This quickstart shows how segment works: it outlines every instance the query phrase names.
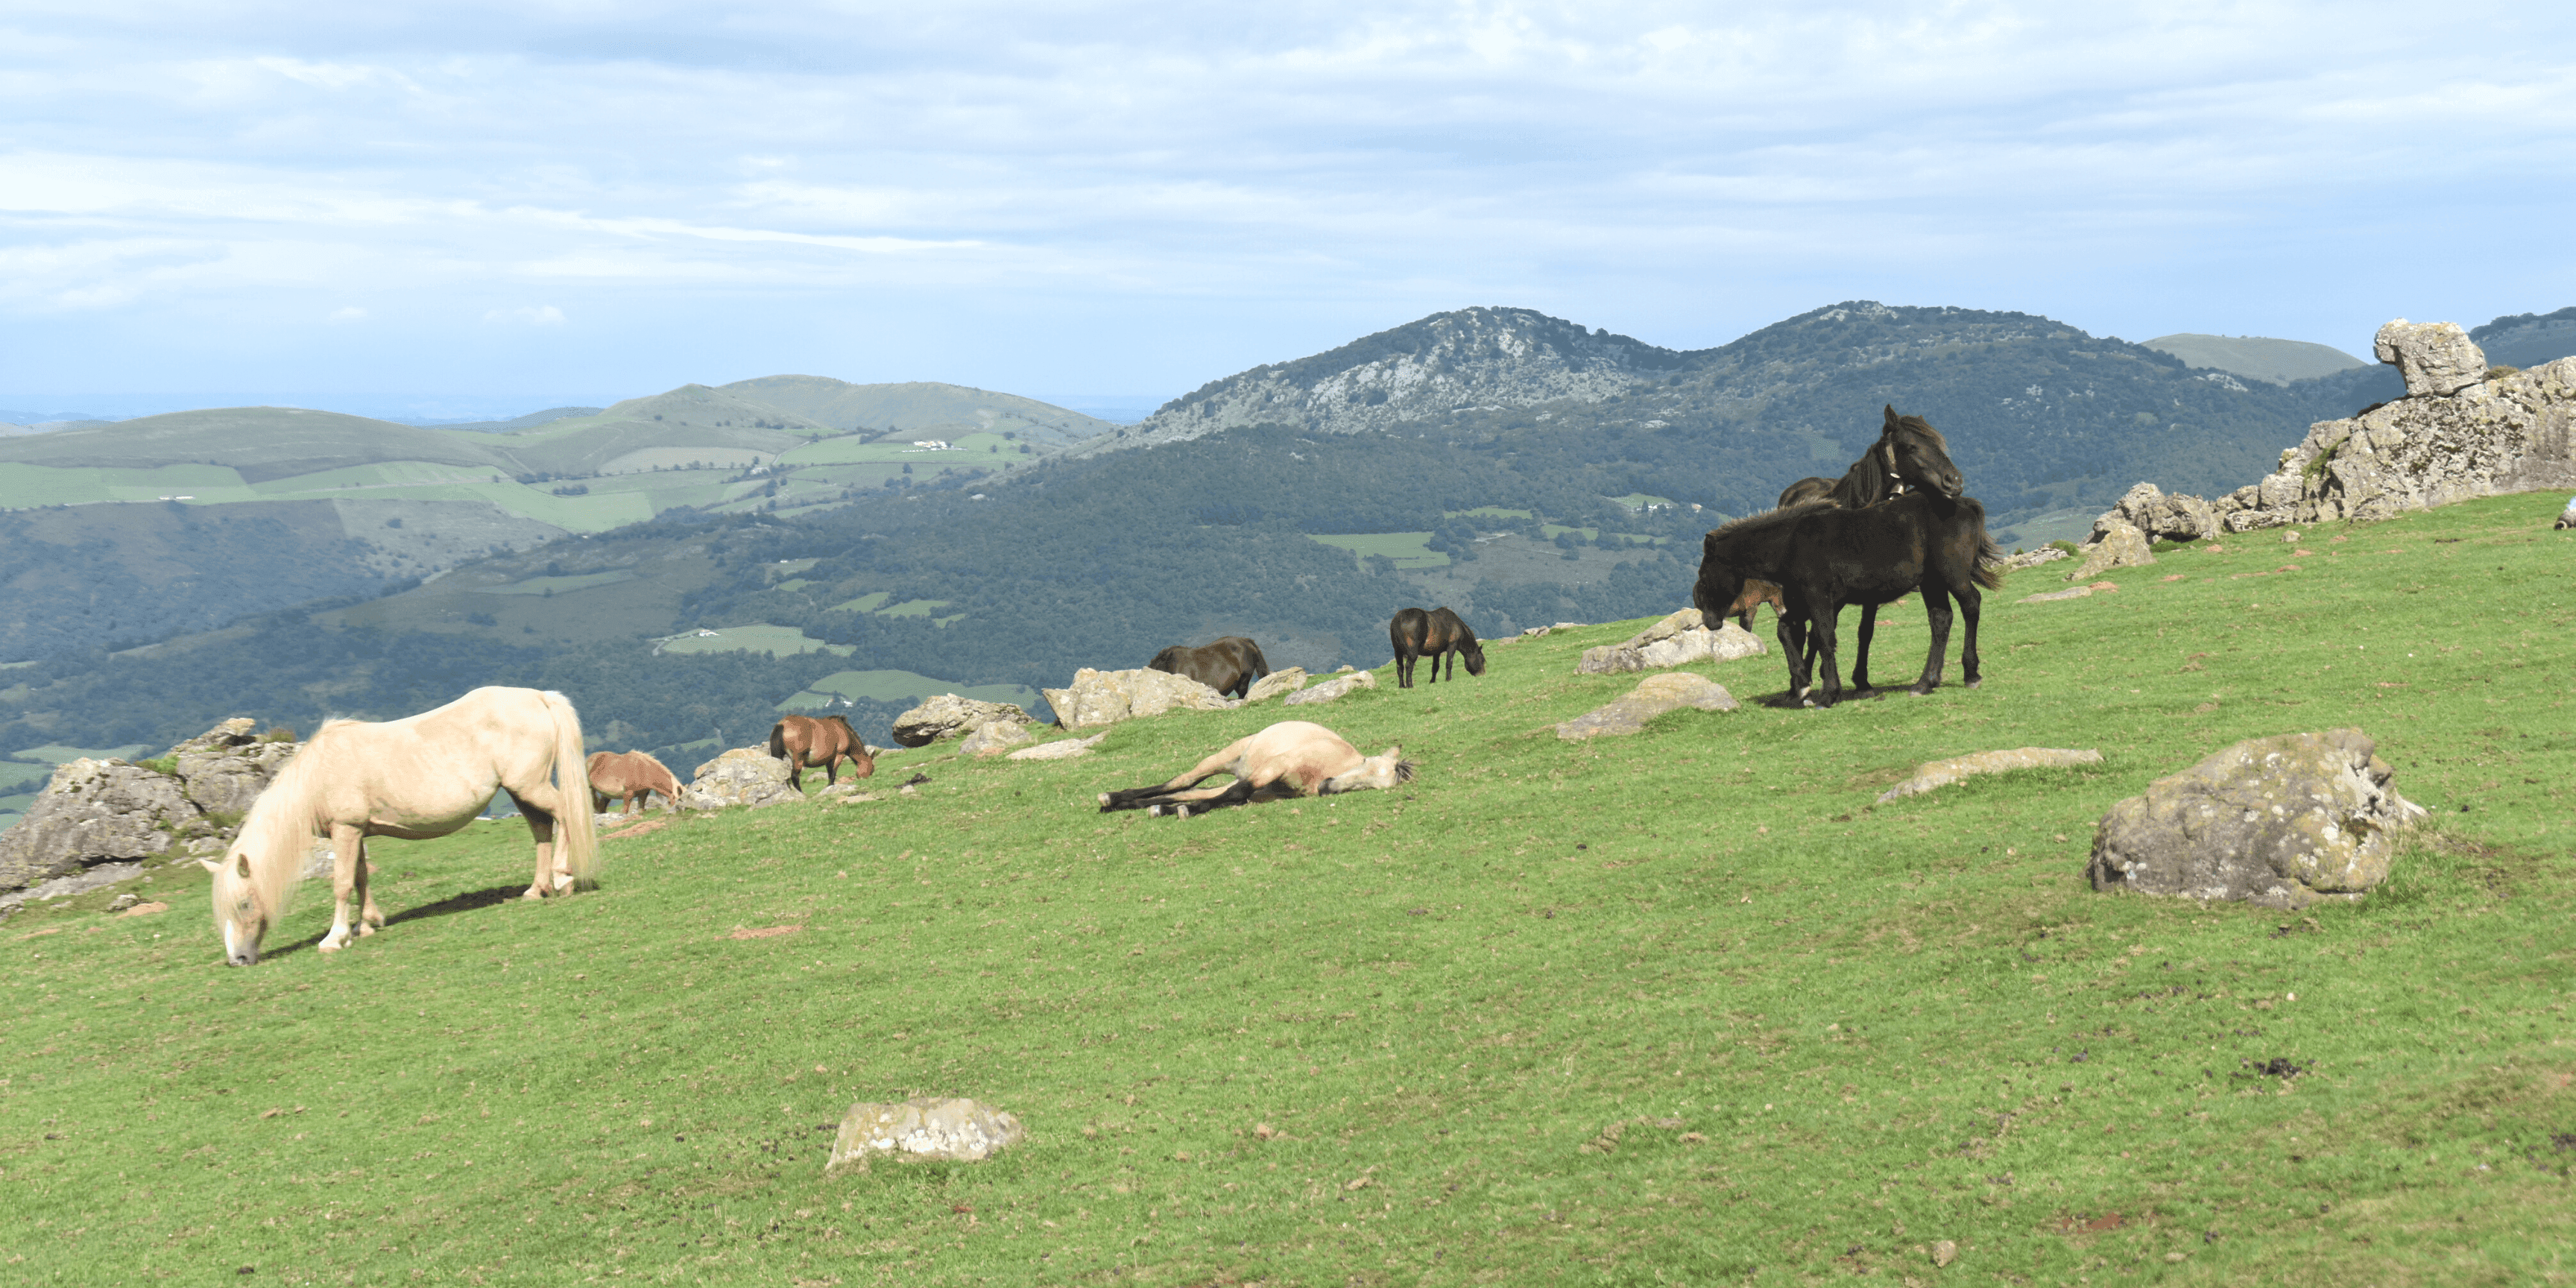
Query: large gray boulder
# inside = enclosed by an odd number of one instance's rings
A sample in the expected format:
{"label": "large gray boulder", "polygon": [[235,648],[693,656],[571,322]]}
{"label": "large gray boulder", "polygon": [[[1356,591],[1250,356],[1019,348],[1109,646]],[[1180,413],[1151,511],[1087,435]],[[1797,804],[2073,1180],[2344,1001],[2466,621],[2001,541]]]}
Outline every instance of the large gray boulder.
{"label": "large gray boulder", "polygon": [[253,734],[255,720],[236,717],[179,744],[154,764],[175,761],[175,773],[121,760],[80,758],[59,766],[24,818],[0,836],[0,891],[12,890],[111,864],[213,853],[230,840],[251,804],[298,749],[292,741],[261,742]]}
{"label": "large gray boulder", "polygon": [[1766,652],[1760,640],[1731,621],[1722,621],[1715,630],[1706,628],[1701,610],[1688,607],[1669,615],[1622,643],[1586,649],[1578,661],[1577,674],[1613,674],[1665,669],[1708,662],[1723,662]]}
{"label": "large gray boulder", "polygon": [[683,809],[712,811],[732,806],[758,807],[800,801],[804,796],[789,783],[790,768],[786,760],[769,755],[766,745],[731,749],[697,767],[691,784],[683,788],[678,803]]}
{"label": "large gray boulder", "polygon": [[2387,877],[2398,831],[2426,813],[2393,790],[2393,769],[2374,755],[2374,742],[2358,728],[2251,739],[2228,748],[2112,807],[2098,828],[2087,873],[2095,889],[2247,902],[2292,910],[2325,899],[2356,900]]}
{"label": "large gray boulder", "polygon": [[1246,705],[1297,692],[1306,686],[1310,677],[1305,668],[1292,666],[1269,674],[1254,682],[1242,700]]}
{"label": "large gray boulder", "polygon": [[2374,355],[2380,363],[2396,365],[2405,382],[2408,397],[2446,396],[2485,380],[2488,364],[2483,352],[2458,324],[2447,322],[2413,324],[2400,317],[2384,325],[2374,337]]}
{"label": "large gray boulder", "polygon": [[1686,707],[1707,712],[1735,711],[1739,704],[1723,687],[1693,672],[1666,672],[1646,677],[1627,695],[1593,711],[1555,726],[1559,739],[1577,741],[1602,736],[1623,736],[1638,733],[1654,718]]}
{"label": "large gray boulder", "polygon": [[1300,706],[1331,702],[1361,689],[1375,689],[1378,685],[1374,672],[1353,670],[1288,694],[1282,700],[1282,706]]}
{"label": "large gray boulder", "polygon": [[1068,688],[1041,690],[1062,726],[1069,729],[1090,728],[1182,710],[1225,710],[1240,704],[1192,678],[1149,669],[1110,671],[1081,668]]}
{"label": "large gray boulder", "polygon": [[942,739],[962,737],[988,724],[1000,721],[1024,726],[1035,721],[1018,705],[970,699],[952,693],[934,696],[897,717],[891,726],[894,739],[904,747],[921,747]]}
{"label": "large gray boulder", "polygon": [[2094,530],[2087,542],[2078,547],[2079,566],[2064,578],[2069,581],[2088,581],[2113,568],[2148,565],[2155,562],[2147,533],[2114,513],[2096,519]]}
{"label": "large gray boulder", "polygon": [[988,721],[977,727],[960,741],[959,753],[983,758],[1004,753],[1015,747],[1026,745],[1033,739],[1025,724],[1006,719]]}

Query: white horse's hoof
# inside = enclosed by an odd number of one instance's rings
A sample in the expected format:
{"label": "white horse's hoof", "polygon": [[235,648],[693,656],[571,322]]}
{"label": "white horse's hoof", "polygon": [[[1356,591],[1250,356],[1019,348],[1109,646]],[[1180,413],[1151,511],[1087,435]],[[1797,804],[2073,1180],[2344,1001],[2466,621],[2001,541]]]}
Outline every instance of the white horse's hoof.
{"label": "white horse's hoof", "polygon": [[523,901],[542,901],[545,897],[545,893],[542,888],[533,885],[520,896]]}
{"label": "white horse's hoof", "polygon": [[317,946],[320,952],[336,952],[346,946],[347,938],[344,932],[335,931],[325,936]]}

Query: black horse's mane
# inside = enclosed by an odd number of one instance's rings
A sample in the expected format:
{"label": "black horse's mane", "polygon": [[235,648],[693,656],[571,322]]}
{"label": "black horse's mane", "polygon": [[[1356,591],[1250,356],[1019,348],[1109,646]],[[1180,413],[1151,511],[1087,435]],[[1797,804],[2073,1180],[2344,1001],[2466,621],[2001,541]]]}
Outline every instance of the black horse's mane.
{"label": "black horse's mane", "polygon": [[1769,530],[1773,525],[1786,526],[1814,513],[1843,508],[1831,500],[1819,500],[1761,512],[1733,520],[1712,531],[1709,536],[1727,537]]}

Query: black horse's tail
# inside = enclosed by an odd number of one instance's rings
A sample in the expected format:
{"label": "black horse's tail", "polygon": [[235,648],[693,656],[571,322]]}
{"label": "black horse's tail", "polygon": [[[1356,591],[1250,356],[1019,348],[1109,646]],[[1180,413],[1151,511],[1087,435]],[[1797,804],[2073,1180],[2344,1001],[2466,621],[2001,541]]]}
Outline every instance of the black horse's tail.
{"label": "black horse's tail", "polygon": [[768,753],[773,758],[784,758],[788,755],[784,737],[784,721],[774,725],[768,740]]}
{"label": "black horse's tail", "polygon": [[1978,537],[1978,548],[1972,577],[1976,584],[1986,589],[1999,589],[2003,583],[2002,561],[2008,556],[1980,525]]}

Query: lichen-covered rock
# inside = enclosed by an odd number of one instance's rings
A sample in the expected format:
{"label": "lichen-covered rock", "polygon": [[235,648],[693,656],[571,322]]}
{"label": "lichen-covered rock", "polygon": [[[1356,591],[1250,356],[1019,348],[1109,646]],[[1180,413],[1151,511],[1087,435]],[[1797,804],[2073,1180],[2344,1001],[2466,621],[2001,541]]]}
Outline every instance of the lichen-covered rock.
{"label": "lichen-covered rock", "polygon": [[1013,1114],[969,1099],[921,1097],[898,1103],[862,1103],[853,1105],[844,1118],[826,1164],[826,1176],[868,1171],[871,1160],[882,1157],[904,1162],[978,1162],[1026,1139],[1026,1130]]}
{"label": "lichen-covered rock", "polygon": [[1892,787],[1877,798],[1881,804],[1955,783],[1969,776],[2026,769],[2101,763],[2103,754],[2094,749],[2020,748],[1979,753],[1922,763],[1913,777]]}
{"label": "lichen-covered rock", "polygon": [[770,756],[765,745],[732,749],[697,767],[690,785],[682,789],[679,804],[684,809],[715,810],[733,806],[757,807],[803,800],[802,794],[789,784],[790,768],[785,760]]}
{"label": "lichen-covered rock", "polygon": [[1715,631],[1702,626],[1700,609],[1680,610],[1622,644],[1587,648],[1578,660],[1578,674],[1613,674],[1663,669],[1706,662],[1723,662],[1766,652],[1760,640],[1731,621],[1723,621]]}
{"label": "lichen-covered rock", "polygon": [[198,853],[217,848],[233,835],[252,802],[296,751],[298,743],[257,741],[254,720],[238,716],[173,747],[165,758],[175,758],[175,774],[120,760],[79,759],[59,766],[25,817],[0,837],[0,890],[16,889],[108,864]]}
{"label": "lichen-covered rock", "polygon": [[2395,847],[2394,834],[2426,812],[2395,793],[2392,768],[2375,756],[2373,740],[2356,728],[2247,740],[2149,786],[2146,794],[2116,803],[2098,827],[2087,874],[2096,890],[2123,890],[2296,909],[2325,898],[2357,899],[2386,878]]}
{"label": "lichen-covered rock", "polygon": [[2070,557],[2067,550],[2051,544],[2010,556],[1999,562],[2002,569],[2007,572],[2024,569]]}
{"label": "lichen-covered rock", "polygon": [[1042,690],[1062,727],[1073,729],[1102,726],[1130,719],[1160,715],[1175,710],[1215,710],[1232,708],[1240,703],[1189,677],[1147,669],[1103,671],[1083,667],[1067,688]]}
{"label": "lichen-covered rock", "polygon": [[892,735],[904,747],[921,747],[944,738],[960,737],[980,727],[998,721],[1026,725],[1035,721],[1018,705],[970,699],[954,694],[933,696],[897,717],[892,724]]}
{"label": "lichen-covered rock", "polygon": [[2114,514],[2107,514],[2096,520],[2093,534],[2078,550],[2079,566],[2065,577],[2070,581],[2087,581],[2112,568],[2149,565],[2155,562],[2148,538],[2141,529]]}
{"label": "lichen-covered rock", "polygon": [[1296,692],[1305,687],[1309,680],[1309,674],[1301,667],[1290,667],[1283,670],[1274,671],[1254,683],[1243,700],[1246,704],[1258,702]]}
{"label": "lichen-covered rock", "polygon": [[1024,724],[1005,719],[989,721],[978,727],[961,741],[959,748],[961,754],[983,757],[1001,754],[1031,741],[1031,735]]}
{"label": "lichen-covered rock", "polygon": [[2409,397],[2448,395],[2483,381],[2488,367],[2484,353],[2457,324],[2448,322],[2413,324],[2402,318],[2386,323],[2374,337],[2374,355],[2379,362],[2398,366]]}
{"label": "lichen-covered rock", "polygon": [[1353,671],[1302,689],[1283,698],[1282,706],[1298,706],[1331,702],[1358,690],[1377,688],[1375,673],[1367,671]]}
{"label": "lichen-covered rock", "polygon": [[1584,715],[1557,725],[1557,736],[1568,741],[1608,735],[1630,735],[1641,731],[1647,721],[1684,707],[1713,712],[1732,711],[1739,705],[1725,688],[1699,675],[1687,672],[1668,672],[1644,678],[1628,695]]}

